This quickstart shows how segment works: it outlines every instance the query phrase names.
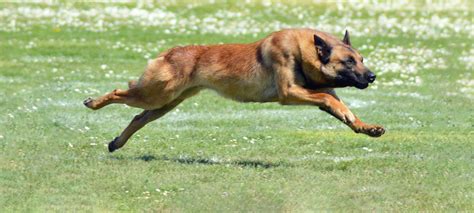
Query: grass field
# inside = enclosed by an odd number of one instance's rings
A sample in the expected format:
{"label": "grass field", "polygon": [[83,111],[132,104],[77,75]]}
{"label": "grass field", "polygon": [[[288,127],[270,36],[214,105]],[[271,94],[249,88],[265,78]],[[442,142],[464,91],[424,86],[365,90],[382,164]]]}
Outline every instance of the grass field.
{"label": "grass field", "polygon": [[[184,1],[159,4],[68,4],[26,4],[0,3],[0,212],[95,211],[251,212],[374,211],[435,211],[474,211],[474,48],[473,1],[461,1],[453,3],[311,3],[307,1],[296,3],[255,2],[199,3]],[[338,94],[363,121],[383,125],[387,131],[385,135],[376,139],[354,133],[335,119],[314,107],[267,104],[242,104],[223,99],[210,90],[186,101],[163,118],[150,124],[136,134],[125,147],[111,154],[107,152],[107,143],[117,136],[139,110],[119,105],[110,106],[99,111],[90,111],[81,104],[86,97],[95,97],[116,88],[126,88],[128,80],[138,78],[149,59],[165,49],[178,45],[241,42],[250,42],[262,38],[270,32],[289,27],[312,27],[341,36],[346,28],[351,32],[353,45],[365,56],[366,63],[378,76],[376,83],[364,91],[351,88],[339,89]]]}

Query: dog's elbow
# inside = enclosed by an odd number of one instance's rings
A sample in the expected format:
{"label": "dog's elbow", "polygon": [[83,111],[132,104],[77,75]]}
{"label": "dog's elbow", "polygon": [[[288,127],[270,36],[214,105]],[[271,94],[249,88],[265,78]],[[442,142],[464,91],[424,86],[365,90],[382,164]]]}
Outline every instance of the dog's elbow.
{"label": "dog's elbow", "polygon": [[279,104],[282,105],[292,105],[292,103],[286,98],[280,98],[278,101]]}
{"label": "dog's elbow", "polygon": [[300,104],[302,97],[297,86],[293,85],[288,85],[285,87],[280,88],[278,94],[279,100],[278,102],[282,105],[295,105]]}
{"label": "dog's elbow", "polygon": [[281,105],[291,105],[291,100],[290,96],[291,96],[288,90],[284,89],[280,89],[280,91],[278,93],[278,103]]}
{"label": "dog's elbow", "polygon": [[296,94],[294,94],[290,91],[288,91],[288,92],[280,94],[279,95],[278,103],[281,105],[295,105],[302,104],[300,100]]}

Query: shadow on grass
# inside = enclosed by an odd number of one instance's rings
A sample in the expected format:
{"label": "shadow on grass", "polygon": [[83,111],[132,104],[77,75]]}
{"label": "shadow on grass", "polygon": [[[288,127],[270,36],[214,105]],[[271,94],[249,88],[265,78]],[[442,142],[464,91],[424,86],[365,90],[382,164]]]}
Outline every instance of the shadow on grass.
{"label": "shadow on grass", "polygon": [[189,157],[191,156],[168,157],[166,156],[156,157],[152,155],[144,155],[134,159],[141,160],[147,162],[156,160],[167,161],[175,162],[185,164],[192,164],[215,165],[233,165],[242,167],[261,168],[267,169],[277,167],[285,165],[281,163],[275,163],[258,160],[244,160],[224,161],[216,159],[211,158]]}
{"label": "shadow on grass", "polygon": [[[234,166],[246,168],[260,168],[267,169],[279,167],[290,167],[301,166],[300,164],[293,162],[276,162],[276,163],[259,160],[223,160],[215,158],[196,157],[184,155],[181,155],[177,157],[169,157],[164,155],[157,157],[154,155],[141,155],[143,156],[128,158],[130,157],[118,156],[111,156],[110,159],[121,160],[140,160],[145,162],[158,161],[163,161],[179,163],[181,164],[196,165],[200,164],[205,165],[221,165]],[[357,163],[357,161],[347,161],[335,162],[333,158],[327,157],[321,157],[319,160],[309,165],[312,169],[326,171],[349,171],[352,166]]]}

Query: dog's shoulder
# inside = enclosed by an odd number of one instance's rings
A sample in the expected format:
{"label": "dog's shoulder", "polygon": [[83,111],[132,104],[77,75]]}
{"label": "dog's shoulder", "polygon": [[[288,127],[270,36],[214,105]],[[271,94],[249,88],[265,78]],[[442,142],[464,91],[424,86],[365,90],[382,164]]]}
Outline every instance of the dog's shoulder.
{"label": "dog's shoulder", "polygon": [[188,59],[199,57],[201,54],[209,49],[209,47],[204,45],[188,45],[186,46],[177,46],[170,49],[160,54],[159,53],[159,57],[164,56],[165,60],[170,62],[175,61],[179,61],[183,59],[190,60]]}
{"label": "dog's shoulder", "polygon": [[313,44],[314,42],[314,35],[316,35],[332,45],[343,45],[343,42],[341,40],[329,33],[315,29],[307,28],[291,28],[289,29],[284,29],[273,33],[268,37],[270,37],[277,43],[286,39],[289,39],[296,40],[300,43]]}
{"label": "dog's shoulder", "polygon": [[272,33],[260,41],[260,48],[262,52],[263,57],[268,64],[272,64],[275,59],[278,60],[286,61],[291,58],[301,60],[302,50],[306,49],[312,46],[313,42],[313,34],[320,32],[314,29],[304,28],[294,28],[290,29],[285,29],[278,31]]}

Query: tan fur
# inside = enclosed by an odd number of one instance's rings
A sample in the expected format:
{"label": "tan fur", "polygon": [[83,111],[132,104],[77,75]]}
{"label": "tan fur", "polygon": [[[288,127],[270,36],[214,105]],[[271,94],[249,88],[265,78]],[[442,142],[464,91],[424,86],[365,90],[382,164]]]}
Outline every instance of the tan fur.
{"label": "tan fur", "polygon": [[[109,150],[113,151],[123,146],[132,135],[147,123],[162,116],[185,99],[196,94],[202,89],[206,88],[214,90],[223,96],[241,102],[278,102],[284,105],[289,104],[298,104],[315,105],[335,116],[357,132],[361,132],[373,136],[381,136],[384,131],[382,127],[374,125],[368,125],[359,120],[337,97],[331,85],[331,81],[336,74],[329,68],[322,70],[313,41],[313,35],[316,34],[335,46],[345,45],[336,38],[326,33],[310,29],[289,29],[276,32],[261,40],[250,44],[226,44],[220,45],[176,47],[162,53],[155,59],[150,62],[139,80],[129,82],[129,90],[116,90],[95,100],[89,98],[84,102],[86,106],[92,109],[99,109],[111,103],[121,103],[144,109],[144,112],[136,116],[122,134],[109,144]],[[344,51],[335,48],[331,60],[337,60],[344,55]],[[308,80],[313,85],[317,85],[318,89],[308,89],[304,87]],[[295,70],[298,65],[301,69],[302,73]],[[362,57],[357,53],[353,53],[354,57]]]}

